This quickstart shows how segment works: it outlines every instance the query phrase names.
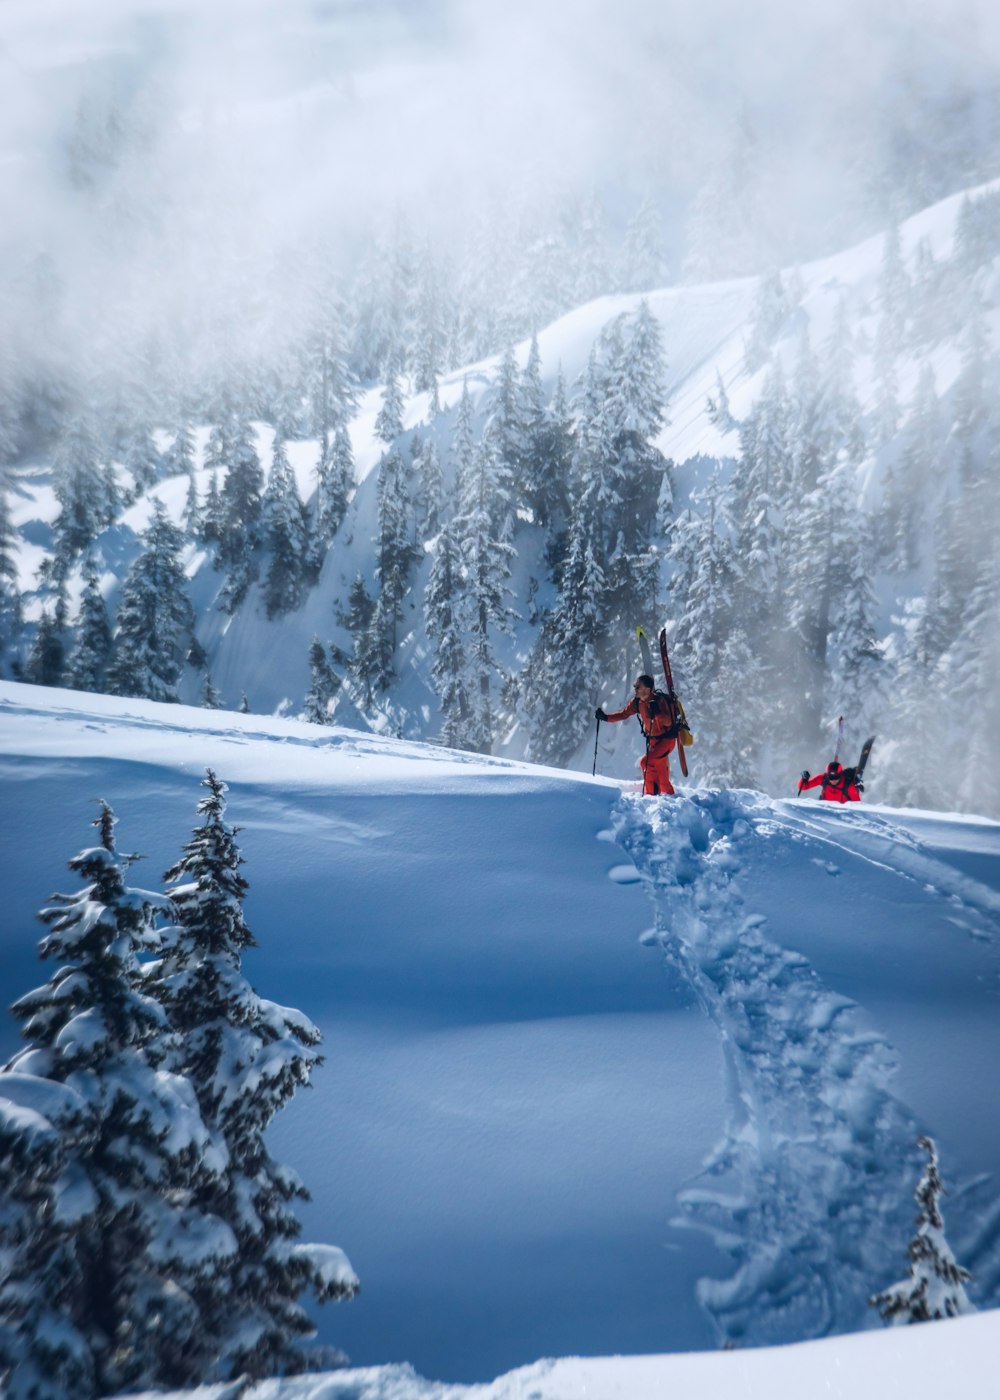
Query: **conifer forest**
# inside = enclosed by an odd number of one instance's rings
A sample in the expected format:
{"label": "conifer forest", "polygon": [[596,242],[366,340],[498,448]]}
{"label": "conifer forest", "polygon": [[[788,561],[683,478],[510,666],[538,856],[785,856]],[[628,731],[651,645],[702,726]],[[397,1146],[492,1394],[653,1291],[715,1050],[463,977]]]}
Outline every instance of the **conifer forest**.
{"label": "conifer forest", "polygon": [[[114,84],[84,93],[58,133],[62,176],[98,267],[89,286],[71,263],[63,234],[9,246],[0,351],[0,662],[6,675],[38,684],[291,716],[586,770],[595,703],[619,704],[636,666],[635,626],[669,625],[676,680],[696,736],[696,781],[789,793],[800,768],[825,762],[841,714],[853,739],[880,736],[870,778],[880,801],[1000,813],[985,772],[1000,711],[998,615],[1000,201],[995,90],[958,67],[916,105],[900,58],[868,123],[846,131],[843,169],[810,218],[782,223],[773,181],[787,150],[744,110],[720,128],[702,169],[688,172],[682,219],[654,179],[650,144],[629,183],[536,180],[456,199],[448,217],[372,177],[372,197],[328,236],[301,216],[282,234],[258,226],[244,248],[228,217],[206,256],[192,227],[166,276],[168,298],[149,285],[171,220],[158,205],[143,162],[163,160],[162,114]],[[214,212],[239,182],[231,169],[222,191],[189,191],[184,213]],[[606,773],[627,777],[635,758],[616,734],[601,755]],[[192,181],[220,174],[185,145]],[[204,112],[197,127],[210,145],[219,135]]]}

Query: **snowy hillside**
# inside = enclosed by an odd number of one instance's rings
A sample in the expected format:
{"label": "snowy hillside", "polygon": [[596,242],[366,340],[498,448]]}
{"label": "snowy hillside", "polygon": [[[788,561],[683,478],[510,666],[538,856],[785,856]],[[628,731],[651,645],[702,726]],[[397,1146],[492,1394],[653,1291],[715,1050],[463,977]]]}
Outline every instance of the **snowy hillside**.
{"label": "snowy hillside", "polygon": [[[481,1382],[545,1356],[615,1356],[753,1346],[879,1327],[867,1297],[905,1274],[923,1132],[936,1139],[948,1193],[944,1208],[948,1236],[979,1309],[1000,1301],[1000,1126],[991,1089],[1000,1047],[997,1007],[1000,918],[1000,825],[983,819],[869,806],[832,812],[812,802],[709,789],[651,802],[610,781],[312,724],[0,683],[0,761],[9,818],[2,868],[8,907],[2,946],[8,1001],[40,981],[34,915],[53,891],[74,889],[65,861],[86,842],[99,797],[116,809],[121,849],[142,852],[141,883],[153,889],[188,837],[206,765],[227,781],[250,886],[246,915],[259,943],[245,963],[261,994],[305,1012],[323,1031],[326,1062],[271,1129],[275,1149],[303,1178],[314,1200],[301,1211],[307,1239],[343,1245],[363,1283],[359,1297],[316,1314],[321,1337],[364,1367],[406,1362],[432,1381]],[[766,1372],[805,1393],[793,1352],[735,1358],[546,1367],[500,1384],[490,1394],[651,1394],[671,1377],[706,1395],[728,1365],[751,1395]],[[996,1340],[992,1319],[975,1319],[801,1353],[803,1364],[934,1375]],[[291,1395],[444,1395],[397,1370],[282,1391]],[[17,1028],[9,1017],[0,1030],[0,1053],[14,1052]],[[850,1380],[852,1395],[894,1394]]]}
{"label": "snowy hillside", "polygon": [[[23,597],[6,601],[7,674],[81,688],[317,718],[358,728],[590,770],[594,703],[617,704],[637,664],[633,626],[669,620],[676,645],[675,673],[700,744],[693,780],[790,792],[799,770],[822,762],[836,716],[846,714],[851,748],[873,730],[881,736],[869,776],[872,797],[997,814],[994,794],[979,781],[996,707],[1000,630],[995,606],[997,336],[1000,308],[995,184],[950,198],[844,253],[778,275],[593,300],[497,358],[431,375],[432,387],[415,394],[416,371],[343,396],[320,443],[306,428],[306,406],[254,425],[225,389],[211,423],[146,423],[118,458],[102,458],[81,419],[54,449],[7,468],[11,531],[0,557]],[[603,732],[598,771],[619,778],[634,773],[634,733],[625,726]],[[172,581],[153,590],[165,612],[150,628],[141,569]],[[105,524],[80,520],[110,491]],[[942,731],[939,715],[957,710],[963,721]]]}
{"label": "snowy hillside", "polygon": [[[764,1394],[771,1400],[798,1400],[806,1394],[825,1394],[836,1400],[927,1400],[958,1387],[976,1400],[984,1400],[993,1392],[993,1362],[999,1318],[996,1313],[893,1334],[866,1335],[746,1353],[546,1360],[504,1376],[492,1384],[470,1388],[428,1382],[406,1367],[353,1370],[326,1376],[263,1383],[244,1392],[245,1400],[621,1400],[660,1400],[665,1394],[688,1400],[750,1400]],[[226,1387],[206,1387],[198,1392],[199,1400],[229,1400]]]}

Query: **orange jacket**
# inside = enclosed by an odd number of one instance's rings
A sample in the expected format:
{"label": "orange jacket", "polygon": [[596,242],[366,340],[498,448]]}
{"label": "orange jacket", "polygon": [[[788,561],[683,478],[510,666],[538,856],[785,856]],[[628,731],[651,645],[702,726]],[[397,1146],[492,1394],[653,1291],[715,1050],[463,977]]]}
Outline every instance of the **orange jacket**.
{"label": "orange jacket", "polygon": [[822,772],[811,777],[800,781],[798,791],[801,792],[823,784],[822,800],[843,803],[851,801],[860,801],[860,793],[855,780],[855,770],[839,768],[834,774]]}
{"label": "orange jacket", "polygon": [[677,718],[673,705],[666,694],[655,690],[649,701],[641,701],[635,696],[622,710],[605,714],[608,722],[617,722],[638,714],[642,728],[647,740],[649,754],[653,759],[668,754],[675,748],[677,732]]}

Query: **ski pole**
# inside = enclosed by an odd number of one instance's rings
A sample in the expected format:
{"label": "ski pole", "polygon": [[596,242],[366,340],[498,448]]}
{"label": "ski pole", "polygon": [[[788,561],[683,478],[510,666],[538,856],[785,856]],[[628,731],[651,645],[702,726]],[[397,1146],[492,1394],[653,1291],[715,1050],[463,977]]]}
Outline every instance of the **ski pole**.
{"label": "ski pole", "polygon": [[600,723],[600,718],[597,718],[596,723],[595,741],[593,767],[592,768],[592,776],[596,776],[596,767],[598,751],[598,746]]}

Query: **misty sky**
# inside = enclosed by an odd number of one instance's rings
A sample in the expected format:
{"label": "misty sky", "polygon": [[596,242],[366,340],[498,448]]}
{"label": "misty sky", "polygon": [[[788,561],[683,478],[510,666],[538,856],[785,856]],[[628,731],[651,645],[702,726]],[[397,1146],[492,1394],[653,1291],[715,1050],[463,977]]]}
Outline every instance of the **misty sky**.
{"label": "misty sky", "polygon": [[741,0],[506,0],[502,6],[479,0],[173,0],[0,0],[0,288],[15,322],[36,318],[24,271],[42,254],[57,271],[79,326],[92,325],[94,307],[115,303],[135,323],[168,315],[187,298],[251,298],[264,285],[295,315],[297,248],[307,239],[341,258],[379,213],[400,206],[442,240],[486,199],[529,209],[562,192],[605,191],[612,217],[626,218],[641,195],[651,192],[668,220],[668,238],[679,253],[684,212],[706,171],[725,152],[738,117],[750,117],[770,165],[777,217],[809,225],[838,201],[861,128],[905,80],[917,94],[956,77],[995,82],[1000,69],[1000,24],[986,0],[880,5],[853,0],[804,7],[792,0],[747,5]]}

